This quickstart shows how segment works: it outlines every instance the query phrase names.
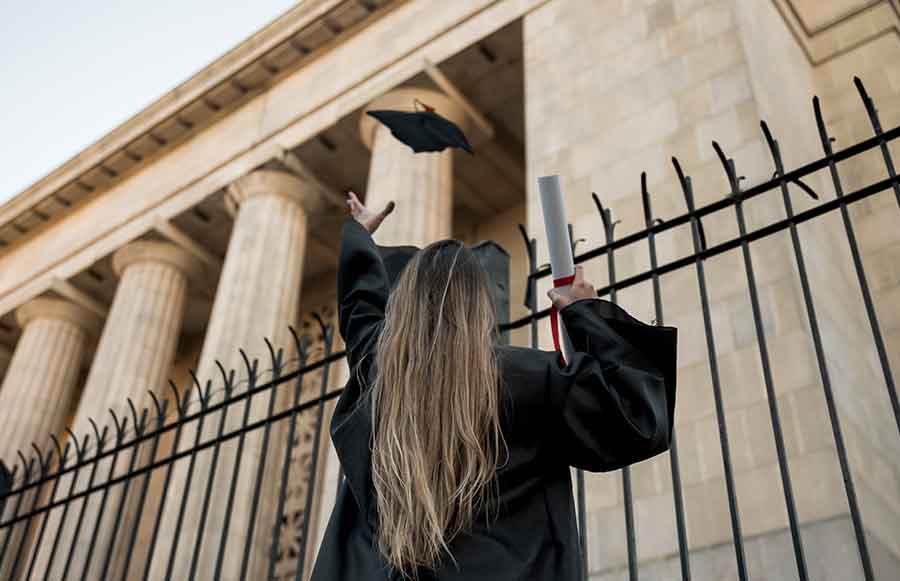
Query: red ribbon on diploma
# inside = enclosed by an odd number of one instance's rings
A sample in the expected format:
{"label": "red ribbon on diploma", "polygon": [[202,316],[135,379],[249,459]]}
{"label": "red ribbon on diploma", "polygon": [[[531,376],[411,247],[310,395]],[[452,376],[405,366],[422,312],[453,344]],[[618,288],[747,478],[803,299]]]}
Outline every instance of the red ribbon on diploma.
{"label": "red ribbon on diploma", "polygon": [[[553,340],[555,350],[561,353],[562,351],[559,334],[558,311],[555,305],[551,305],[550,317],[552,338]],[[570,285],[574,280],[575,274],[553,280],[554,287],[561,287]]]}

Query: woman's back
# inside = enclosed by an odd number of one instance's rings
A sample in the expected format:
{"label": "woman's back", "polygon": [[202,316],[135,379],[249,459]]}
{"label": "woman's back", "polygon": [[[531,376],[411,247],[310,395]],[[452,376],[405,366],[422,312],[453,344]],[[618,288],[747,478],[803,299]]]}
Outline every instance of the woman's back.
{"label": "woman's back", "polygon": [[[651,457],[668,448],[674,405],[675,328],[644,325],[614,305],[596,298],[574,301],[560,312],[577,352],[564,367],[557,353],[505,346],[497,347],[499,426],[503,444],[501,460],[490,485],[494,502],[481,503],[467,529],[446,539],[449,555],[442,558],[434,571],[419,567],[420,579],[538,579],[581,579],[581,565],[571,489],[570,465],[594,471],[610,470]],[[346,474],[313,573],[314,581],[353,579],[401,579],[379,548],[379,514],[370,442],[377,442],[377,415],[371,387],[379,372],[372,367],[391,284],[378,247],[363,227],[349,219],[344,227],[339,282],[341,329],[348,349],[348,362],[354,372],[336,407],[332,422],[332,438]],[[409,494],[398,482],[398,491]],[[382,474],[382,486],[390,486]]]}

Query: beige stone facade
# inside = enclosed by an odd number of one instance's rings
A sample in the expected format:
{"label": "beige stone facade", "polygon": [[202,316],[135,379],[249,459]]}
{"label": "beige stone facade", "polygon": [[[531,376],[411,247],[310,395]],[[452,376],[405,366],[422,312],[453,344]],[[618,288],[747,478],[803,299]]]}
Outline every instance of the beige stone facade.
{"label": "beige stone facade", "polygon": [[[127,400],[148,407],[150,392],[174,405],[166,380],[190,386],[189,368],[213,386],[212,403],[223,398],[217,361],[236,372],[237,394],[247,386],[241,348],[268,374],[267,338],[293,370],[300,363],[288,326],[311,339],[308,362],[324,350],[311,313],[335,323],[334,277],[344,192],[353,189],[377,207],[393,199],[399,206],[377,237],[381,244],[419,244],[450,236],[468,241],[497,240],[511,255],[510,319],[522,318],[527,262],[518,223],[537,239],[537,265],[547,262],[536,177],[560,174],[579,251],[604,245],[603,228],[590,194],[595,191],[616,220],[616,239],[645,229],[639,175],[646,170],[655,216],[669,221],[687,208],[670,160],[675,155],[692,179],[697,206],[721,200],[730,188],[710,141],[734,158],[743,189],[770,180],[774,167],[758,121],[768,120],[789,170],[824,155],[810,104],[817,94],[836,149],[867,139],[873,132],[852,82],[859,75],[877,104],[885,130],[900,125],[900,6],[893,0],[471,0],[462,3],[423,0],[307,0],[0,208],[0,456],[7,464],[67,428],[87,434],[89,417],[108,425],[108,408],[127,418]],[[760,350],[740,247],[704,261],[714,346],[747,566],[752,579],[797,579],[762,360],[767,356],[810,579],[858,579],[862,573],[791,236],[783,231],[750,245],[767,350]],[[835,211],[797,227],[825,358],[876,579],[900,578],[900,442],[841,214]],[[737,579],[709,351],[695,268],[691,265],[660,277],[664,323],[680,329],[676,431],[692,579]],[[243,544],[250,520],[261,522],[250,539],[248,578],[266,577],[287,423],[274,427],[265,464],[260,433],[247,435],[234,505],[213,501],[205,513],[199,500],[213,466],[212,450],[197,455],[190,485],[186,462],[176,462],[168,494],[189,499],[180,518],[177,501],[164,511],[149,577],[211,578],[218,565],[223,579],[238,579],[243,554],[234,549],[217,565],[216,543]],[[900,356],[900,203],[889,189],[847,208],[895,379]],[[306,558],[307,573],[336,493],[338,464],[325,430],[315,475],[309,472],[315,415],[304,411],[294,443],[284,531],[276,544],[276,578],[289,578],[296,567],[306,487],[316,486]],[[642,579],[677,579],[680,573],[670,456],[666,454],[631,467],[636,554]],[[588,560],[592,580],[628,578],[622,476],[617,473],[586,475]],[[370,108],[412,108],[415,98],[463,126],[477,153],[413,154],[363,113]],[[121,504],[125,526],[99,520],[93,567],[110,566],[111,575],[142,578],[145,563],[137,556],[126,570],[113,528],[136,526],[138,545],[147,546],[154,528],[153,499],[141,517],[134,501]],[[882,152],[876,149],[837,166],[845,194],[887,177]],[[744,204],[750,230],[785,216],[781,193],[771,192]],[[617,293],[619,303],[644,322],[656,319],[651,284],[641,283]],[[694,253],[690,229],[681,226],[656,238],[661,264]],[[803,180],[821,197],[817,202],[790,185],[795,214],[836,197],[826,168]],[[615,251],[618,281],[650,267],[646,242]],[[702,219],[710,247],[738,234],[731,209]],[[212,498],[226,498],[236,449],[233,440],[220,448]],[[186,425],[179,449],[215,436],[218,424]],[[597,288],[608,284],[608,260],[603,256],[584,263]],[[68,525],[60,536],[76,546],[72,566],[84,566],[84,541]],[[316,396],[324,379],[318,371],[301,386],[304,400]],[[340,388],[348,371],[342,363],[330,369],[327,388]],[[258,466],[262,469],[260,511],[249,511]],[[163,489],[163,470],[150,477],[151,500]],[[198,522],[206,522],[197,554],[175,546],[194,547]],[[512,343],[528,345],[528,328],[513,331]],[[230,412],[225,430],[240,427],[240,413]],[[539,308],[547,306],[545,278],[538,286]],[[250,422],[266,413],[261,401],[251,407]],[[549,329],[540,324],[541,347],[550,348]],[[278,410],[290,404],[290,389],[278,395]],[[46,578],[63,578],[59,558]],[[59,509],[48,520],[47,530],[56,532]],[[201,408],[194,389],[187,409]],[[888,148],[900,160],[900,140]],[[95,556],[110,551],[108,566]],[[160,449],[174,445],[168,432]]]}

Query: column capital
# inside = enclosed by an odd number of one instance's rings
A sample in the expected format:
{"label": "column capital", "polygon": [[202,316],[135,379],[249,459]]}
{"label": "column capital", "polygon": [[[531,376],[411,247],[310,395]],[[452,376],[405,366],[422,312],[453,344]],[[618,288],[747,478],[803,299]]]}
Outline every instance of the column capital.
{"label": "column capital", "polygon": [[414,103],[415,99],[434,108],[436,113],[458,125],[464,132],[467,118],[463,109],[443,93],[435,90],[413,87],[402,87],[390,91],[375,99],[366,105],[361,116],[359,127],[361,139],[367,148],[371,149],[374,141],[375,131],[380,125],[378,121],[365,113],[370,110],[386,109],[412,112],[416,110]]}
{"label": "column capital", "polygon": [[173,243],[160,241],[134,241],[117,250],[114,254],[112,260],[113,270],[120,278],[129,265],[140,262],[151,262],[168,264],[182,272],[190,279],[195,280],[203,274],[203,265],[195,256]]}
{"label": "column capital", "polygon": [[17,308],[15,313],[17,322],[23,329],[31,321],[42,318],[66,320],[81,328],[90,336],[97,337],[102,327],[102,321],[96,314],[67,300],[38,297]]}
{"label": "column capital", "polygon": [[255,196],[268,195],[282,196],[295,202],[308,214],[318,213],[324,209],[325,203],[315,184],[311,184],[287,172],[275,170],[259,169],[240,177],[228,186],[225,198],[226,209],[230,215],[235,216],[240,205],[248,199]]}

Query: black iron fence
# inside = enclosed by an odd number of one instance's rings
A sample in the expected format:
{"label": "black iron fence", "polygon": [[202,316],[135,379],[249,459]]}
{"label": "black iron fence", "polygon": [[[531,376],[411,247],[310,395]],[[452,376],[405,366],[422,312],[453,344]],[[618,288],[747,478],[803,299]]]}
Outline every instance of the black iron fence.
{"label": "black iron fence", "polygon": [[[0,479],[0,551],[0,576],[11,579],[109,579],[254,578],[263,570],[269,579],[304,579],[309,573],[315,524],[317,499],[321,498],[319,471],[326,403],[340,395],[340,389],[330,389],[329,371],[345,354],[332,351],[333,328],[317,316],[316,338],[301,337],[291,329],[298,363],[291,371],[284,352],[269,345],[268,380],[263,381],[260,362],[243,353],[245,386],[235,383],[235,372],[222,369],[218,388],[197,379],[183,389],[171,383],[168,397],[150,392],[151,407],[139,409],[130,401],[131,416],[93,423],[93,434],[72,434],[49,450],[21,450],[9,473]],[[897,429],[883,436],[895,439],[900,431],[900,412],[893,375],[848,206],[880,193],[893,191],[900,220],[900,184],[888,145],[900,137],[900,126],[883,132],[874,104],[857,78],[856,84],[875,134],[870,138],[835,152],[817,99],[814,106],[824,157],[796,169],[785,171],[778,143],[764,122],[761,129],[771,154],[774,177],[743,191],[735,163],[714,143],[731,191],[721,200],[696,208],[691,179],[673,159],[687,211],[665,222],[654,217],[645,175],[642,180],[644,229],[615,240],[612,215],[594,195],[606,243],[576,256],[576,264],[606,256],[608,284],[597,292],[615,302],[620,291],[648,281],[651,285],[656,324],[664,324],[664,305],[659,279],[678,270],[694,269],[699,293],[737,578],[749,577],[713,326],[705,265],[718,255],[740,248],[746,278],[797,577],[810,578],[774,381],[751,248],[756,241],[787,231],[827,411],[861,572],[868,581],[876,578],[831,378],[798,226],[831,213],[839,213],[851,254],[853,275],[865,309],[865,317]],[[537,242],[522,229],[530,266],[525,301],[531,315],[503,325],[507,331],[530,326],[530,345],[539,345],[539,321],[550,313],[537,307],[537,282],[550,276],[549,267],[537,267]],[[677,438],[668,455],[681,579],[690,579],[692,571]],[[887,176],[845,193],[837,164],[871,152],[880,153]],[[628,579],[638,579],[638,560],[631,470],[621,469]],[[743,204],[765,193],[780,194],[785,217],[750,231]],[[656,238],[678,227],[690,227],[693,252],[660,265]],[[211,536],[202,534],[210,509],[216,505],[249,511],[248,531],[231,531],[230,519]],[[651,268],[618,280],[615,252],[635,245],[645,245]],[[734,212],[738,235],[713,245],[707,243],[703,219],[721,212]],[[576,500],[585,559],[588,542],[584,474],[576,474]],[[803,180],[826,169],[836,197],[824,200]],[[254,484],[250,498],[234,498],[247,454],[259,459],[248,464]],[[251,544],[260,529],[269,539],[262,565]],[[815,197],[819,202],[795,213],[792,198],[797,195]],[[231,483],[226,498],[212,493],[215,474]],[[260,504],[275,504],[274,520],[262,523]],[[228,414],[238,414],[242,421],[237,429],[225,429]],[[275,481],[276,498],[266,497],[266,479]],[[199,516],[199,520],[184,519],[189,504]],[[211,551],[215,558],[201,563],[202,550]],[[165,512],[176,514],[172,523],[162,524]],[[175,563],[188,561],[186,578]],[[225,555],[240,565],[228,571]],[[178,465],[180,486],[171,486]],[[212,463],[195,463],[205,453]],[[587,571],[599,569],[588,562]]]}

